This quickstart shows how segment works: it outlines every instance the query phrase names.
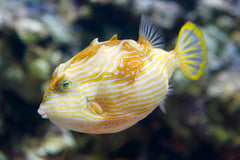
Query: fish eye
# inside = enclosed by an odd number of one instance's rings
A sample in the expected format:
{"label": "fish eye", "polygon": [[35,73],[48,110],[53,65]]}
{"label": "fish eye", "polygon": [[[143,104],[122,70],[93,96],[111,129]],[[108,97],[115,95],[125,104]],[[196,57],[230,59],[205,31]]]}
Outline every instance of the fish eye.
{"label": "fish eye", "polygon": [[72,84],[72,82],[68,80],[63,80],[65,81],[61,81],[59,85],[60,85],[61,90],[65,91],[66,90],[70,88],[71,88]]}

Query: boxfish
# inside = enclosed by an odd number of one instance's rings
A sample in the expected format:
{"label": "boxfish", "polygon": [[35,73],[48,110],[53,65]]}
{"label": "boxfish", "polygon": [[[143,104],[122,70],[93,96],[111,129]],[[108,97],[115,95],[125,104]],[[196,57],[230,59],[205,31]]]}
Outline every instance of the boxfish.
{"label": "boxfish", "polygon": [[89,46],[64,63],[59,65],[52,74],[51,81],[44,95],[38,111],[42,118],[47,118],[56,125],[71,130],[84,133],[94,134],[113,133],[122,131],[132,126],[150,114],[153,110],[159,106],[162,111],[167,112],[163,104],[170,91],[169,86],[169,82],[173,74],[176,69],[181,69],[185,76],[193,80],[199,79],[203,72],[207,59],[207,50],[202,31],[196,25],[191,22],[187,22],[181,27],[174,50],[168,51],[161,49],[163,42],[162,32],[147,16],[142,16],[139,29],[139,37],[137,41],[130,39],[119,40],[116,34],[109,41],[99,42],[97,38],[92,41]]}

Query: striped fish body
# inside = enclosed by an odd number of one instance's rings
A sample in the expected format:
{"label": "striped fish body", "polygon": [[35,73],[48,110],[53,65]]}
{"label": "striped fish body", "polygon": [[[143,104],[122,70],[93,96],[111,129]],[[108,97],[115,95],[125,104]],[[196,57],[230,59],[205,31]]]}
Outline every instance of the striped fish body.
{"label": "striped fish body", "polygon": [[[169,52],[156,48],[159,41],[159,33],[148,20],[142,18],[140,32],[140,37],[138,41],[130,40],[118,40],[116,35],[106,42],[100,42],[96,39],[85,49],[68,61],[58,66],[53,73],[51,82],[43,98],[43,101],[38,111],[44,118],[48,118],[54,123],[62,127],[80,132],[97,134],[118,132],[130,127],[151,113],[164,99],[168,91],[168,81],[175,69],[179,67],[186,70],[185,74],[192,79],[196,79],[202,74],[202,70],[206,61],[206,50],[205,45],[202,39],[202,33],[198,30],[194,31],[191,27],[197,28],[194,26],[188,26],[190,32],[183,28],[186,31],[179,38],[178,44],[175,50]],[[155,38],[148,34],[149,28],[156,33]],[[191,53],[190,55],[186,54],[200,46],[200,51]],[[190,44],[196,38],[197,42]],[[189,33],[193,35],[188,37]]]}

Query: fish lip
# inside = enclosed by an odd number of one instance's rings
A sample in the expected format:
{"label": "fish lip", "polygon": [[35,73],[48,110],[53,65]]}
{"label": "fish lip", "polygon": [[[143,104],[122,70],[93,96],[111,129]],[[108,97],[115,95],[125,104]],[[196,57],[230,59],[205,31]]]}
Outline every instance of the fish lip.
{"label": "fish lip", "polygon": [[37,112],[39,113],[37,114],[40,114],[42,118],[48,118],[48,117],[47,113],[43,110],[40,108],[42,107],[40,107]]}

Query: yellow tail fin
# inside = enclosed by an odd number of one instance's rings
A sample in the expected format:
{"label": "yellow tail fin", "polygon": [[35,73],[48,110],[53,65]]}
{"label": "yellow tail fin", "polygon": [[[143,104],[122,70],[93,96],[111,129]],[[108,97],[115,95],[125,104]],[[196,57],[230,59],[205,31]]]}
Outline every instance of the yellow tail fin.
{"label": "yellow tail fin", "polygon": [[195,80],[199,79],[203,72],[207,59],[207,51],[205,42],[201,30],[196,27],[193,23],[189,22],[187,22],[181,29],[178,38],[177,44],[175,48],[175,50],[179,55],[180,53],[179,59],[180,57],[180,67],[186,76],[191,79]]}

